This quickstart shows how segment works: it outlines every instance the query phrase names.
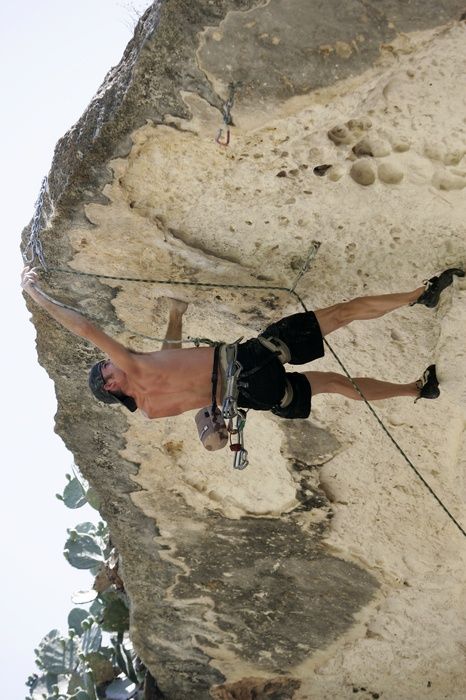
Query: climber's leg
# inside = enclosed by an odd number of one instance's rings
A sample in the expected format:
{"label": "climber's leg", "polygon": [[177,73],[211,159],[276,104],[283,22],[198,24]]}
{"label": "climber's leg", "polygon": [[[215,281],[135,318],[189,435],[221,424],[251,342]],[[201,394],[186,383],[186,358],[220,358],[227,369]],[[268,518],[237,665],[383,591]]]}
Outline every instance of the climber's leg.
{"label": "climber's leg", "polygon": [[412,291],[407,292],[374,296],[359,297],[346,302],[339,303],[329,307],[316,310],[315,312],[323,337],[334,331],[356,320],[368,320],[378,318],[398,308],[409,305],[416,301],[425,290],[425,287],[420,287]]}

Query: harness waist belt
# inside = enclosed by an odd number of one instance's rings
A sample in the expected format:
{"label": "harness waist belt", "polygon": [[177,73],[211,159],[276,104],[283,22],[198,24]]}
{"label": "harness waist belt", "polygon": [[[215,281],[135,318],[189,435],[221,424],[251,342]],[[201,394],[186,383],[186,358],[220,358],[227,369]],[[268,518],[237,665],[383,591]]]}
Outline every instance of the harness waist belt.
{"label": "harness waist belt", "polygon": [[[220,392],[220,404],[221,406],[226,396],[227,379],[228,371],[228,361],[227,350],[228,344],[223,343],[218,346],[218,373]],[[290,358],[290,352],[286,344],[276,337],[267,337],[259,336],[257,339],[262,345],[272,352],[275,357],[283,364],[289,362]],[[293,398],[293,389],[289,381],[287,380],[285,392],[280,402],[280,407],[283,408],[289,405]],[[228,345],[238,345],[239,341]],[[262,363],[255,370],[261,369]],[[253,369],[251,373],[255,373]]]}
{"label": "harness waist belt", "polygon": [[[226,342],[219,345],[219,362],[218,366],[219,374],[220,400],[220,404],[221,406],[225,398],[227,382],[228,363],[227,352],[227,346]],[[239,345],[236,342],[235,345]]]}

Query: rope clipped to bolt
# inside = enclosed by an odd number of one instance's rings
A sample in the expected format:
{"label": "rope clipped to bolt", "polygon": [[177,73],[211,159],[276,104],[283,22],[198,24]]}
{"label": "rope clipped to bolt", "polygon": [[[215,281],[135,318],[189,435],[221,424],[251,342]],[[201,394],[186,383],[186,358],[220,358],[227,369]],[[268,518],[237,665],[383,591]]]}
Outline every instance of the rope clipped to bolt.
{"label": "rope clipped to bolt", "polygon": [[[222,107],[223,121],[224,126],[219,129],[215,140],[220,146],[227,147],[230,142],[230,126],[234,126],[234,123],[231,115],[231,111],[233,107],[236,90],[242,84],[239,82],[231,82],[229,85],[229,92],[227,100],[224,103]],[[223,131],[226,126],[226,137],[223,137]]]}

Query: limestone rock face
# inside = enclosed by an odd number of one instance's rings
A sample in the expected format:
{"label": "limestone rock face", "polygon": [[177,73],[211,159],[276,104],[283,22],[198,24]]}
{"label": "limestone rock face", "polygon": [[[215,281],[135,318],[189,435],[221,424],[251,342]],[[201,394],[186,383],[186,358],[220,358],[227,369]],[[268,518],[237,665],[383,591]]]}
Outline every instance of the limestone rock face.
{"label": "limestone rock face", "polygon": [[[419,13],[407,2],[283,0],[170,0],[155,2],[143,16],[120,64],[111,71],[84,115],[57,144],[39,234],[49,271],[42,279],[43,290],[78,309],[121,342],[142,353],[159,348],[166,324],[169,296],[189,301],[183,335],[228,340],[255,335],[272,321],[301,309],[296,292],[309,308],[321,308],[352,297],[412,289],[443,268],[466,263],[464,179],[465,183],[466,25],[458,20],[464,1],[424,2]],[[233,470],[231,452],[207,453],[198,440],[192,413],[151,422],[120,407],[101,406],[86,390],[87,370],[100,354],[33,308],[39,359],[55,382],[58,404],[56,427],[85,476],[101,496],[102,510],[123,561],[124,582],[131,601],[131,635],[138,651],[168,700],[221,698],[330,699],[360,696],[395,700],[464,698],[465,539],[421,483],[365,405],[334,395],[315,395],[309,421],[285,421],[265,412],[250,413],[245,435],[251,464],[242,472]],[[457,520],[465,527],[465,472],[464,281],[457,279],[436,310],[408,306],[375,321],[354,323],[330,336],[325,358],[305,370],[341,372],[336,356],[353,375],[410,383],[435,361],[443,394],[434,402],[395,399],[376,404],[379,418]],[[352,178],[353,145],[362,140],[393,144],[388,178],[380,150],[365,158],[375,176],[358,188]],[[223,117],[231,83],[235,83],[229,146]],[[324,163],[333,166],[317,178],[313,169]]]}

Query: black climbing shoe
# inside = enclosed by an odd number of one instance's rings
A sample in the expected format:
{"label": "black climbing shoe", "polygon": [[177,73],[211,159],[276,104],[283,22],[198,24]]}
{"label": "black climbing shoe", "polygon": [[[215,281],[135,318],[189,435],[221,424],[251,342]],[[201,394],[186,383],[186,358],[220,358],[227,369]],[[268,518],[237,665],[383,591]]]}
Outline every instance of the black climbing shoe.
{"label": "black climbing shoe", "polygon": [[429,308],[434,308],[438,303],[442,291],[452,284],[454,275],[460,277],[464,277],[465,273],[461,268],[450,268],[441,273],[439,276],[435,276],[426,281],[426,289],[416,301],[411,305],[418,304],[422,304]]}
{"label": "black climbing shoe", "polygon": [[419,390],[419,394],[415,401],[416,403],[420,398],[431,399],[436,399],[440,394],[439,383],[436,374],[436,368],[434,364],[431,364],[425,371],[421,377],[416,383],[417,387]]}

